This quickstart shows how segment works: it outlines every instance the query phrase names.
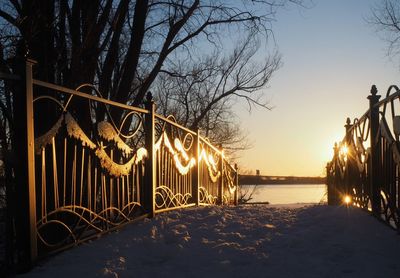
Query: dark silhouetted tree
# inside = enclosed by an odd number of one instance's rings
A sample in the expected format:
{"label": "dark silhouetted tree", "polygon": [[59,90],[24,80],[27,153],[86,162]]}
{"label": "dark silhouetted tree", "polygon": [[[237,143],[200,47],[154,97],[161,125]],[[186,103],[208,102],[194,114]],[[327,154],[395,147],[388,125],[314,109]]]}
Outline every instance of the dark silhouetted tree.
{"label": "dark silhouetted tree", "polygon": [[[230,29],[237,33],[245,33],[251,39],[269,35],[270,24],[278,8],[290,1],[301,4],[302,0],[256,1],[244,1],[240,3],[228,1],[135,1],[123,0],[119,1],[105,0],[84,1],[80,0],[68,1],[36,0],[26,1],[10,0],[0,5],[1,31],[0,44],[7,52],[0,63],[4,66],[9,66],[9,61],[19,51],[38,61],[35,74],[36,78],[73,88],[83,83],[95,83],[105,98],[140,106],[146,93],[160,74],[168,72],[177,62],[194,64],[197,58],[205,53],[212,53],[224,44],[223,33]],[[232,65],[231,72],[242,70],[243,61]],[[266,79],[258,73],[254,72],[253,82],[257,79]],[[213,102],[223,99],[228,92],[217,97]],[[120,117],[119,112],[113,111],[114,118]],[[103,117],[104,111],[98,111],[98,117]],[[247,50],[237,50],[244,52],[248,56]],[[246,92],[238,87],[237,91]],[[178,75],[186,75],[184,71]],[[270,67],[264,70],[272,71]],[[84,113],[80,108],[78,113]]]}
{"label": "dark silhouetted tree", "polygon": [[400,2],[396,0],[382,0],[374,6],[371,10],[371,16],[366,20],[371,24],[372,24],[381,37],[387,44],[387,55],[394,57],[400,55]]}
{"label": "dark silhouetted tree", "polygon": [[[270,35],[271,24],[278,9],[289,3],[301,5],[307,0],[246,0],[240,1],[218,0],[169,0],[165,1],[151,0],[134,1],[130,0],[5,0],[0,2],[0,73],[23,75],[23,61],[26,56],[37,61],[34,73],[35,78],[75,89],[84,82],[96,85],[104,98],[136,106],[141,105],[147,91],[153,90],[160,103],[160,111],[176,114],[179,121],[193,128],[200,127],[210,137],[226,144],[242,141],[237,125],[231,120],[233,112],[229,105],[237,98],[245,99],[249,103],[267,107],[259,92],[267,83],[280,64],[280,57],[275,53],[256,51]],[[18,167],[7,159],[18,149],[22,139],[14,134],[18,120],[22,85],[17,82],[0,81],[0,137],[1,157],[6,163],[5,171],[10,178]],[[86,102],[74,102],[70,107],[75,116],[86,131],[91,127],[86,120],[92,116]],[[52,120],[52,109],[43,105],[40,109],[44,117],[38,120],[38,129]],[[95,116],[97,121],[104,120],[106,113],[104,107],[97,107]],[[118,123],[122,116],[123,110],[111,109],[111,117]]]}

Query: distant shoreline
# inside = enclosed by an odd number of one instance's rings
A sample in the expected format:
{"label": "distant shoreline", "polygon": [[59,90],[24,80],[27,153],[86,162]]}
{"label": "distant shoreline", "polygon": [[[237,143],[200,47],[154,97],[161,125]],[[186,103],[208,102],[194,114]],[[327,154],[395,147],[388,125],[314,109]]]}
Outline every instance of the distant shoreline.
{"label": "distant shoreline", "polygon": [[250,175],[239,175],[239,185],[251,185],[284,184],[326,184],[326,177],[308,177],[286,176],[270,176]]}

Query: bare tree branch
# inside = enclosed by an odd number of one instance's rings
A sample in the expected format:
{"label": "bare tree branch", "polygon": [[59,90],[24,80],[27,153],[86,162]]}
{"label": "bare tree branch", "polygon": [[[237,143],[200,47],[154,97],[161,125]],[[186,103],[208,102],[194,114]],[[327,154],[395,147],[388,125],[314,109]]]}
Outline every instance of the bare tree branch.
{"label": "bare tree branch", "polygon": [[0,9],[0,17],[4,18],[6,20],[13,25],[17,27],[18,26],[17,19],[16,19],[6,12],[4,10]]}
{"label": "bare tree branch", "polygon": [[396,56],[400,54],[400,2],[393,0],[382,0],[380,3],[371,8],[371,16],[366,19],[368,23],[372,25],[381,36],[388,46],[387,51],[388,56]]}

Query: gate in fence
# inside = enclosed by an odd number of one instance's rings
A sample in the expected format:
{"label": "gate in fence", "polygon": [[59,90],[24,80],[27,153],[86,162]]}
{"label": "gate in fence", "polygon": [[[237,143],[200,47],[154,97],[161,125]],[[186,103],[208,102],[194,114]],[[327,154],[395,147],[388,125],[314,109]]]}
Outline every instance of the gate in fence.
{"label": "gate in fence", "polygon": [[348,118],[345,126],[346,134],[343,140],[334,146],[334,157],[327,165],[328,204],[340,204],[345,197],[348,203],[370,211],[377,217],[383,220],[392,227],[400,229],[399,217],[400,199],[400,143],[399,139],[400,131],[400,116],[395,109],[399,109],[400,91],[397,86],[390,86],[384,99],[379,101],[380,97],[375,86],[372,86],[371,94],[368,98],[370,103],[370,109],[361,117],[352,121]]}
{"label": "gate in fence", "polygon": [[[18,185],[25,187],[29,206],[26,217],[25,247],[29,249],[28,259],[33,263],[37,258],[73,245],[119,227],[124,224],[145,217],[151,217],[160,212],[197,205],[224,204],[237,204],[237,169],[229,164],[222,149],[216,147],[200,135],[199,130],[193,131],[178,124],[172,116],[166,117],[156,114],[151,94],[147,95],[145,108],[134,107],[104,99],[94,86],[85,84],[74,90],[34,79],[32,75],[33,60],[26,63],[26,81],[27,173],[26,182]],[[78,104],[83,108],[87,109],[86,118],[77,115],[71,107]],[[98,118],[98,110],[105,111],[103,119]],[[123,115],[117,120],[112,116],[116,114]]]}

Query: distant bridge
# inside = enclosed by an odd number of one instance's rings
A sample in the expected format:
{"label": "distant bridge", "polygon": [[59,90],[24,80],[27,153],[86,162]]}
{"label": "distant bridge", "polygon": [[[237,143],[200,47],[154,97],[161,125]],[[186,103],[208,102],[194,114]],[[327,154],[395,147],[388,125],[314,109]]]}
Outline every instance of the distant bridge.
{"label": "distant bridge", "polygon": [[326,182],[326,178],[324,177],[309,177],[287,176],[272,176],[252,175],[239,175],[239,184],[244,185],[249,185],[272,184],[325,184]]}

